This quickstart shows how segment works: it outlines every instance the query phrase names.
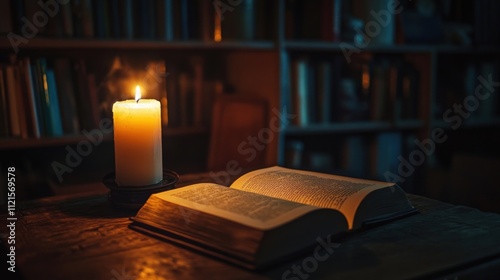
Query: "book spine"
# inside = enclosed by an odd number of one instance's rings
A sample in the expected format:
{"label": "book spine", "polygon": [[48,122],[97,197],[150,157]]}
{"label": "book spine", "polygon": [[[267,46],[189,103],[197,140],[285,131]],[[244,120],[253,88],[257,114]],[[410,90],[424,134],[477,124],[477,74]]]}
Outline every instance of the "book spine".
{"label": "book spine", "polygon": [[38,121],[38,127],[41,136],[46,136],[46,128],[44,118],[43,106],[42,101],[44,100],[42,96],[43,88],[42,83],[41,72],[38,64],[38,59],[33,60],[35,61],[31,61],[30,70],[31,68],[31,76],[32,80],[35,106],[37,108],[36,112]]}
{"label": "book spine", "polygon": [[213,41],[214,33],[215,15],[215,11],[213,7],[213,3],[209,1],[199,0],[197,4],[198,4],[200,12],[199,17],[199,23],[200,39],[206,42]]}
{"label": "book spine", "polygon": [[123,0],[122,3],[122,16],[124,21],[123,26],[123,34],[122,32],[123,37],[130,40],[134,38],[135,31],[134,30],[135,23],[134,12],[134,4],[133,0]]}
{"label": "book spine", "polygon": [[334,42],[341,42],[342,38],[342,25],[343,17],[342,19],[343,11],[343,0],[332,0],[333,2],[333,26],[332,30],[333,34],[333,38],[332,38]]}
{"label": "book spine", "polygon": [[87,76],[89,99],[89,101],[91,116],[93,127],[98,127],[98,125],[100,121],[101,115],[100,117],[99,104],[97,93],[97,88],[95,75],[92,73],[88,73]]}
{"label": "book spine", "polygon": [[47,75],[46,76],[47,70],[47,62],[45,58],[39,58],[37,61],[37,65],[39,73],[39,79],[40,79],[39,83],[40,89],[41,89],[39,93],[40,95],[41,107],[43,115],[44,125],[45,129],[44,134],[47,136],[53,136],[52,133],[53,133],[52,122],[50,114],[50,98],[48,86]]}
{"label": "book spine", "polygon": [[166,71],[171,74],[166,78],[166,84],[168,107],[168,116],[169,126],[176,127],[180,126],[180,103],[179,98],[178,77],[178,73],[179,73],[178,69],[174,63],[167,61],[166,64]]}
{"label": "book spine", "polygon": [[61,20],[62,25],[63,29],[63,36],[66,37],[74,37],[75,35],[74,27],[74,23],[71,3],[69,3],[64,5],[60,5]]}
{"label": "book spine", "polygon": [[11,136],[16,137],[21,137],[21,127],[17,103],[17,92],[16,85],[15,70],[13,66],[7,65],[5,69],[6,76],[7,92],[7,96],[9,116],[9,122],[10,132]]}
{"label": "book spine", "polygon": [[108,7],[109,20],[110,30],[110,37],[114,38],[115,39],[119,39],[121,36],[121,25],[125,23],[124,22],[123,16],[120,9],[121,9],[121,3],[124,1],[116,0],[110,0]]}
{"label": "book spine", "polygon": [[94,23],[93,24],[95,37],[98,38],[102,39],[107,38],[106,21],[106,1],[102,0],[93,0],[92,3],[92,7]]}
{"label": "book spine", "polygon": [[[18,34],[22,32],[22,27],[25,23],[21,19],[26,16],[24,1],[10,1],[10,5],[12,18],[12,31]],[[3,2],[7,2],[9,1],[5,1]]]}
{"label": "book spine", "polygon": [[21,68],[16,63],[14,66],[16,93],[17,110],[19,115],[20,126],[21,132],[21,138],[27,139],[29,134],[28,129],[28,125],[29,119],[26,113],[26,104],[27,102],[25,92],[23,88],[23,84],[21,74]]}
{"label": "book spine", "polygon": [[34,138],[41,138],[41,133],[39,121],[39,114],[37,104],[35,97],[36,93],[33,81],[33,76],[31,68],[31,63],[29,58],[24,58],[21,65],[23,72],[23,82],[25,86],[26,91],[25,91],[27,99],[27,106],[29,110],[29,114],[31,118],[31,132]]}
{"label": "book spine", "polygon": [[328,62],[324,62],[319,64],[318,79],[318,100],[320,116],[319,119],[321,123],[327,124],[331,122],[332,88],[332,64]]}
{"label": "book spine", "polygon": [[72,76],[72,71],[69,59],[56,59],[54,62],[54,69],[58,92],[61,114],[63,130],[64,134],[75,135],[80,131],[79,126],[78,109],[76,103],[74,82],[74,78]]}
{"label": "book spine", "polygon": [[48,106],[50,119],[51,135],[52,136],[58,137],[63,135],[62,123],[61,118],[57,89],[54,71],[48,67],[46,70],[47,88],[49,97],[49,101]]}
{"label": "book spine", "polygon": [[297,100],[296,102],[298,117],[298,125],[303,126],[310,124],[309,111],[310,106],[309,101],[310,92],[309,91],[310,80],[309,69],[309,64],[307,60],[299,60],[298,63],[296,71],[297,71],[297,86],[296,84],[297,96],[296,95]]}
{"label": "book spine", "polygon": [[204,99],[203,84],[204,80],[203,73],[203,61],[201,57],[197,57],[192,59],[193,71],[193,92],[194,94],[193,99],[194,123],[194,127],[203,127],[203,97]]}
{"label": "book spine", "polygon": [[6,34],[12,31],[13,31],[13,21],[12,23],[13,17],[11,16],[15,15],[10,11],[12,11],[11,6],[11,1],[7,0],[9,1],[0,1],[0,9],[1,11],[5,11],[1,17],[0,18],[0,34]]}
{"label": "book spine", "polygon": [[9,126],[8,122],[9,122],[8,108],[6,89],[6,81],[4,78],[4,68],[2,65],[0,68],[0,137],[8,137],[9,135]]}

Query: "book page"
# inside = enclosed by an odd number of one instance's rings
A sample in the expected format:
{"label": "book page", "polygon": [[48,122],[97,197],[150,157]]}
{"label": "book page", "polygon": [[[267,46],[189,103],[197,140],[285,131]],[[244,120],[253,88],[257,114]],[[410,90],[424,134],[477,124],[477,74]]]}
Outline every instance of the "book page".
{"label": "book page", "polygon": [[237,190],[215,184],[207,183],[201,183],[153,195],[165,200],[194,210],[182,213],[188,215],[194,215],[199,211],[218,216],[243,224],[263,230],[270,229],[283,224],[307,213],[318,209],[318,208],[285,200],[264,196],[254,193]]}
{"label": "book page", "polygon": [[258,170],[246,174],[241,177],[232,184],[231,188],[239,189],[260,194],[324,208],[331,208],[336,209],[343,213],[346,217],[348,221],[350,230],[352,227],[357,208],[365,196],[374,190],[386,187],[392,186],[392,183],[379,182],[352,178],[321,173],[289,169],[276,166]]}

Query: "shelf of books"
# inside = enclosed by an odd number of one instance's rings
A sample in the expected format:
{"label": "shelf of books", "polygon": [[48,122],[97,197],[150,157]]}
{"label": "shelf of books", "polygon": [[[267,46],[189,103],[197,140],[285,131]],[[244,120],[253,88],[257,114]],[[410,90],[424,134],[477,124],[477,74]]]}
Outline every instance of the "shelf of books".
{"label": "shelf of books", "polygon": [[[489,6],[488,1],[458,1],[450,5],[432,4],[428,1],[402,2],[392,8],[387,5],[388,1],[345,1],[337,0],[316,2],[283,0],[284,32],[282,45],[283,59],[282,103],[291,117],[290,122],[284,129],[280,161],[286,166],[343,174],[358,177],[397,181],[409,189],[416,186],[415,174],[423,170],[416,167],[412,178],[398,178],[387,174],[398,174],[398,168],[418,146],[418,142],[428,138],[435,127],[454,130],[457,126],[468,128],[499,128],[500,104],[496,95],[486,92],[492,89],[491,82],[499,79],[500,52],[498,48],[500,33],[491,26],[499,21],[494,15],[500,6]],[[424,164],[431,166],[436,164],[436,158],[431,158]],[[475,96],[481,86],[480,96]],[[439,162],[442,167],[447,163]]]}
{"label": "shelf of books", "polygon": [[[51,138],[64,137],[67,141],[96,129],[100,131],[111,131],[112,120],[111,107],[115,100],[132,99],[132,91],[137,83],[145,88],[146,97],[161,100],[163,104],[165,136],[171,136],[207,132],[210,123],[211,103],[215,95],[220,94],[222,87],[220,79],[204,77],[203,58],[194,59],[187,64],[165,62],[161,60],[144,62],[138,69],[117,68],[117,64],[124,63],[125,59],[117,57],[108,60],[108,64],[88,62],[81,58],[51,57],[13,57],[0,65],[0,131],[2,146],[11,147],[12,140],[38,139],[45,145],[58,142]],[[21,141],[20,147],[29,145],[35,141]],[[99,70],[101,65],[107,65],[107,73],[102,74],[103,70]],[[166,77],[169,77],[169,82],[166,86]],[[170,75],[166,67],[173,73]],[[97,80],[97,75],[102,77]]]}
{"label": "shelf of books", "polygon": [[[261,41],[271,41],[275,29],[272,15],[276,12],[276,2],[260,0],[242,1],[234,1],[230,3],[203,1],[192,1],[166,0],[148,1],[118,0],[97,1],[93,0],[50,2],[40,4],[35,1],[19,0],[21,1],[1,1],[1,9],[12,13],[5,13],[0,26],[0,33],[6,33],[9,41],[15,45],[30,45],[26,43],[34,38],[32,45],[41,47],[53,44],[38,38],[73,38],[83,40],[91,39],[104,40],[127,40],[173,42],[217,42],[234,41],[238,42]],[[131,47],[193,46],[206,46],[175,43],[171,45],[162,44],[134,43]],[[70,48],[80,41],[63,41]],[[102,47],[100,43],[90,41],[89,46],[94,47]],[[227,46],[239,46],[243,44],[226,44]],[[111,43],[112,46],[120,42]],[[268,47],[268,43],[261,45]],[[221,44],[212,46],[225,46]]]}

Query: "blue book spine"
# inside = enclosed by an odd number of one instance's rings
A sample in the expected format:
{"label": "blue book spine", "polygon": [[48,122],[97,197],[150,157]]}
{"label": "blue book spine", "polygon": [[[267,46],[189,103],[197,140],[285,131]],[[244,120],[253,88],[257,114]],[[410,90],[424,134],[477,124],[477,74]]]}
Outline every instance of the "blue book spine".
{"label": "blue book spine", "polygon": [[47,85],[49,97],[49,102],[48,100],[50,118],[51,128],[51,136],[62,136],[63,134],[62,123],[59,104],[58,97],[57,88],[54,71],[51,69],[47,69],[46,71]]}

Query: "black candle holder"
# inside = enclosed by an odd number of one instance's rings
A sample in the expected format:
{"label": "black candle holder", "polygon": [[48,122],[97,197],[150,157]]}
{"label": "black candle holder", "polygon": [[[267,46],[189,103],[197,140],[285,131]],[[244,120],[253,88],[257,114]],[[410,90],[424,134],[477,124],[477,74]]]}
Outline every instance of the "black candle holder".
{"label": "black candle holder", "polygon": [[108,193],[108,199],[113,205],[121,208],[134,209],[138,209],[143,206],[151,194],[157,193],[175,188],[175,185],[178,180],[179,176],[176,172],[165,169],[163,172],[163,178],[159,183],[145,186],[119,186],[116,182],[115,177],[115,172],[111,172],[105,175],[102,180],[103,184],[110,190]]}

